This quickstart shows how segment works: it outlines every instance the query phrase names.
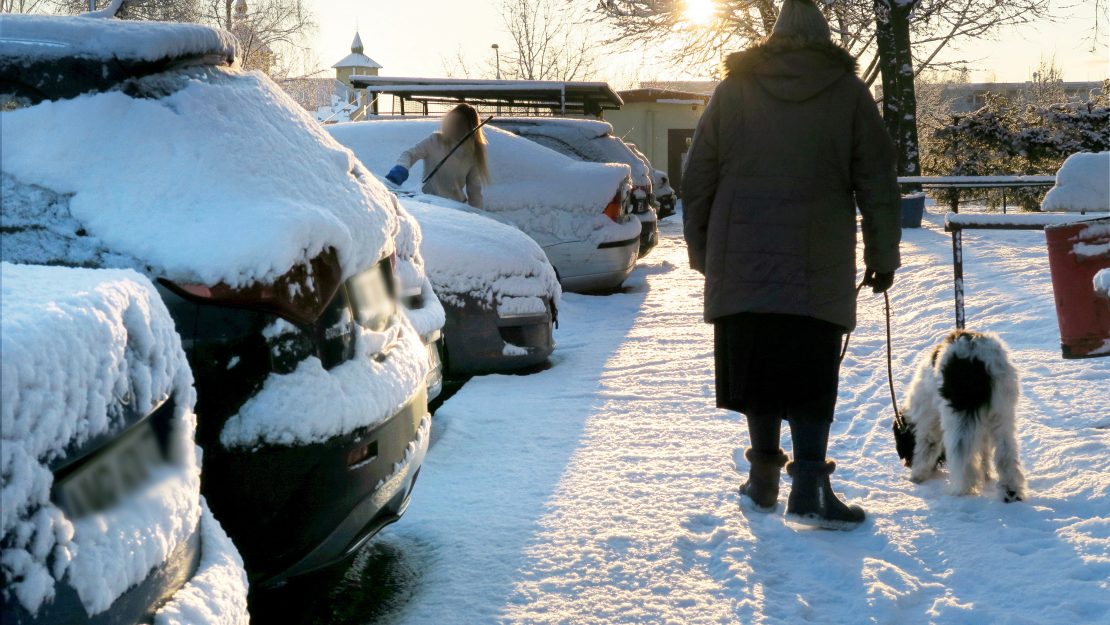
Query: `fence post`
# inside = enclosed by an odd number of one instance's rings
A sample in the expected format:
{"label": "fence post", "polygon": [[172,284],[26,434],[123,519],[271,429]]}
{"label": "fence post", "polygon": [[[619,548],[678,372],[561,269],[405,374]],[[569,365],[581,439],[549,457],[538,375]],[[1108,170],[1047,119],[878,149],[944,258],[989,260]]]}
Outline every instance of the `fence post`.
{"label": "fence post", "polygon": [[956,323],[956,328],[961,330],[965,328],[964,292],[964,284],[962,250],[962,231],[958,225],[954,225],[952,231],[953,272],[954,274],[954,292]]}

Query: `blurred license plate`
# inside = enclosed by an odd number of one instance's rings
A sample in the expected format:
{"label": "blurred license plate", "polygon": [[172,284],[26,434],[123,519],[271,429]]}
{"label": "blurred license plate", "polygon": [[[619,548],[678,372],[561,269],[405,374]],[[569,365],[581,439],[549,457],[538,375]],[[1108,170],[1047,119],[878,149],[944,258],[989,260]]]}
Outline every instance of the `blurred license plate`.
{"label": "blurred license plate", "polygon": [[59,495],[58,505],[72,517],[78,517],[104,510],[116,504],[139,485],[148,480],[156,468],[167,463],[165,456],[149,421],[143,421],[130,429],[106,448],[99,451],[85,460],[71,473],[56,483],[56,491]]}

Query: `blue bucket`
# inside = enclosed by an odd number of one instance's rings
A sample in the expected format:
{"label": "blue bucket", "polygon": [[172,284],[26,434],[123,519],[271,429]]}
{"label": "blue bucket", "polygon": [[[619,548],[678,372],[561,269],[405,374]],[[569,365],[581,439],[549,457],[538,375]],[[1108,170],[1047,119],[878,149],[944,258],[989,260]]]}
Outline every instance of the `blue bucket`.
{"label": "blue bucket", "polygon": [[902,228],[920,228],[924,212],[926,195],[923,193],[912,193],[901,197],[901,222]]}

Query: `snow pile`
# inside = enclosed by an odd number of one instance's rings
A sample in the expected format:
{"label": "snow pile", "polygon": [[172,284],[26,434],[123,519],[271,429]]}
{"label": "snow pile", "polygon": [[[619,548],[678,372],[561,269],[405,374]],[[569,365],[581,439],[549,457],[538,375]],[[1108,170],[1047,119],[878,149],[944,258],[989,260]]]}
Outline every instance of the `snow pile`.
{"label": "snow pile", "polygon": [[1076,153],[1067,158],[1057,173],[1055,186],[1047,193],[1041,206],[1042,211],[1066,211],[1070,212],[1089,211],[1110,211],[1110,152]]}
{"label": "snow pile", "polygon": [[1096,292],[1106,299],[1110,300],[1110,269],[1102,269],[1093,277],[1093,286]]}
{"label": "snow pile", "polygon": [[13,62],[70,58],[101,60],[107,63],[122,61],[146,61],[151,62],[184,57],[218,55],[232,62],[236,55],[236,41],[234,36],[224,30],[193,24],[122,20],[75,16],[16,15],[0,15],[0,62]]}
{"label": "snow pile", "polygon": [[401,203],[418,222],[423,235],[421,247],[430,279],[441,299],[457,306],[464,305],[459,296],[468,296],[503,315],[541,313],[547,311],[547,302],[558,304],[561,291],[555,272],[542,249],[531,239],[515,228],[484,217],[451,207],[459,203],[423,195],[401,199]]}
{"label": "snow pile", "polygon": [[190,581],[170,598],[155,614],[154,625],[248,625],[247,599],[248,582],[239,553],[202,498],[200,528],[202,545],[201,558],[197,570]]}
{"label": "snow pile", "polygon": [[[346,277],[367,268],[392,249],[393,216],[390,195],[347,150],[335,143],[306,112],[261,73],[246,74],[215,68],[197,68],[145,78],[135,87],[136,98],[122,92],[107,92],[0,113],[5,199],[5,233],[11,232],[9,220],[20,220],[15,236],[5,234],[4,258],[37,261],[40,256],[57,254],[69,264],[98,256],[110,265],[131,267],[175,281],[239,286],[258,281],[268,282],[331,247],[336,248]],[[16,190],[14,214],[9,215],[7,190]]]}
{"label": "snow pile", "polygon": [[[396,270],[406,305],[404,309],[407,317],[419,334],[424,337],[442,329],[446,320],[445,311],[425,273],[425,262],[421,252],[421,240],[422,234],[420,224],[395,200],[394,205],[398,220],[398,232],[395,238],[396,246]],[[421,304],[421,308],[415,310],[408,307],[407,303],[410,297],[415,297]]]}
{"label": "snow pile", "polygon": [[497,117],[490,124],[536,142],[557,152],[579,160],[597,163],[622,163],[628,165],[635,185],[648,187],[652,185],[651,172],[646,162],[620,138],[614,136],[611,124],[600,120],[553,118],[513,118]]}
{"label": "snow pile", "polygon": [[1079,260],[1103,259],[1110,262],[1110,215],[1085,224],[1073,240],[1072,250]]}
{"label": "snow pile", "polygon": [[[489,163],[493,181],[484,191],[484,213],[521,229],[543,246],[572,241],[600,242],[625,240],[639,235],[640,225],[633,219],[617,225],[601,213],[629,176],[628,165],[580,162],[499,129],[487,127]],[[438,128],[437,120],[376,120],[326,126],[326,130],[341,143],[352,149],[370,170],[383,175],[393,167],[399,155]],[[419,191],[424,174],[424,163],[413,166],[403,190]]]}
{"label": "snow pile", "polygon": [[[32,613],[54,596],[54,582],[66,577],[91,615],[106,610],[119,595],[142,579],[191,535],[200,516],[198,455],[192,441],[195,427],[193,379],[172,320],[149,280],[131,271],[74,269],[4,264],[0,265],[2,338],[2,405],[0,459],[0,532],[4,537],[0,564],[17,600]],[[170,454],[176,464],[159,469],[120,505],[80,519],[70,519],[49,501],[53,475],[48,465],[67,450],[102,434],[120,431],[125,421],[111,406],[128,396],[135,411],[148,412],[172,395],[176,403],[175,425]]]}
{"label": "snow pile", "polygon": [[[238,413],[227,420],[220,436],[221,443],[228,448],[251,448],[260,445],[301,445],[320,442],[367,427],[372,427],[389,418],[420,389],[424,387],[429,365],[428,355],[419,335],[405,319],[398,319],[384,333],[373,332],[353,323],[356,334],[355,356],[327,371],[316,356],[302,360],[290,374],[270,373],[260,391],[245,402]],[[310,420],[303,417],[309,414],[318,416]]]}

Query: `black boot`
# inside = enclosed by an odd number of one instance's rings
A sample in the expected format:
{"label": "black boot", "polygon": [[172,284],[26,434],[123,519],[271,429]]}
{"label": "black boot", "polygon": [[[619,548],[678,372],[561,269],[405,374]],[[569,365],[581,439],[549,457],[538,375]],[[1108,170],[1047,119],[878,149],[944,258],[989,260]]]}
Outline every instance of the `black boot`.
{"label": "black boot", "polygon": [[818,461],[796,460],[787,464],[787,470],[792,479],[792,485],[786,512],[786,519],[795,523],[827,529],[850,530],[859,526],[865,519],[864,510],[858,506],[848,506],[838,498],[832,489],[829,476],[835,469],[835,463],[831,461]]}
{"label": "black boot", "polygon": [[749,479],[738,489],[741,497],[748,500],[754,510],[761,512],[770,512],[775,509],[777,502],[781,469],[787,462],[788,458],[781,448],[774,452],[762,452],[748,447],[745,451],[745,457],[750,463]]}

